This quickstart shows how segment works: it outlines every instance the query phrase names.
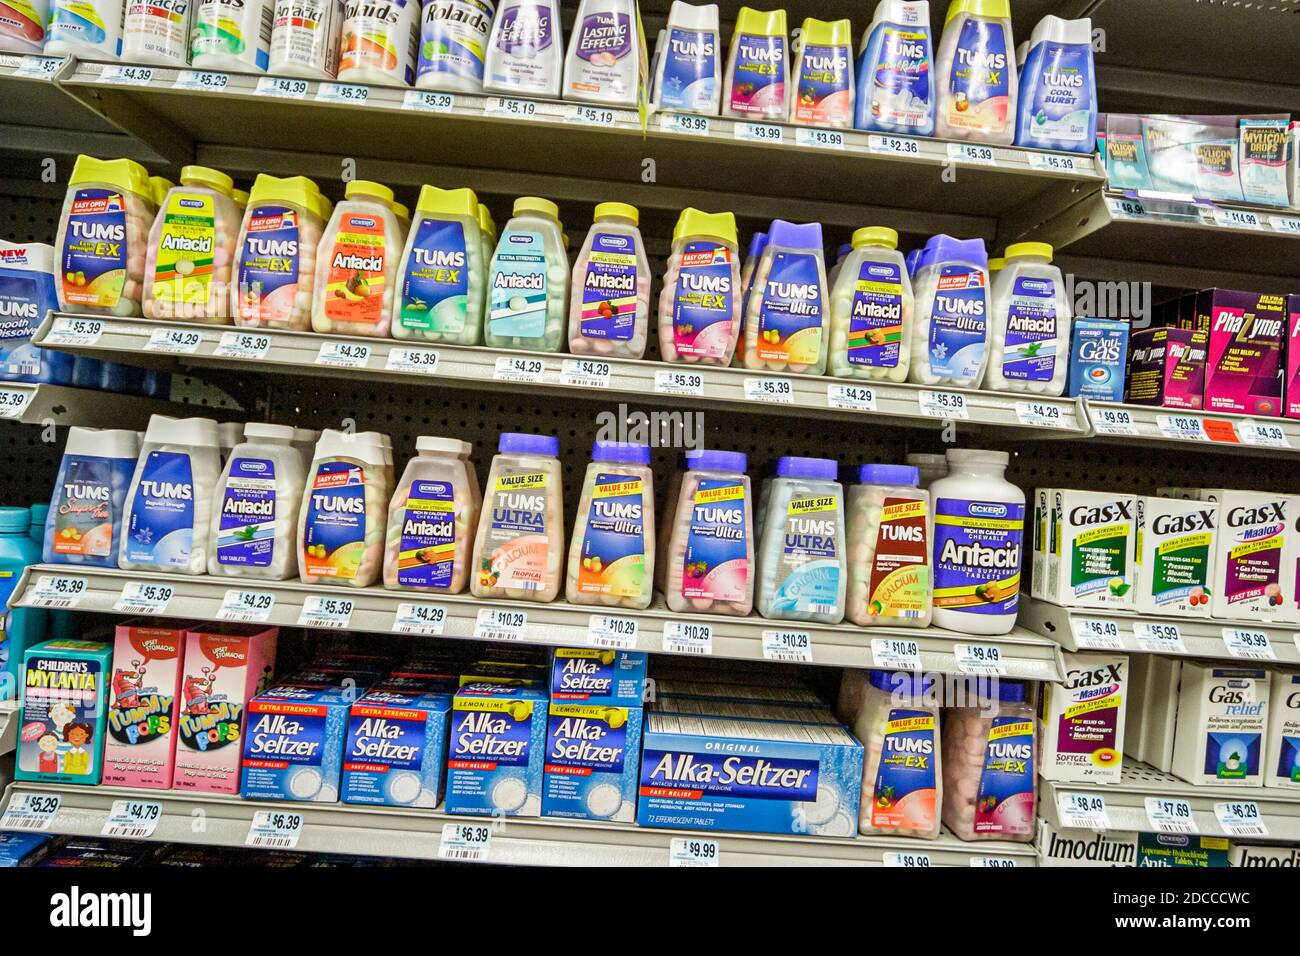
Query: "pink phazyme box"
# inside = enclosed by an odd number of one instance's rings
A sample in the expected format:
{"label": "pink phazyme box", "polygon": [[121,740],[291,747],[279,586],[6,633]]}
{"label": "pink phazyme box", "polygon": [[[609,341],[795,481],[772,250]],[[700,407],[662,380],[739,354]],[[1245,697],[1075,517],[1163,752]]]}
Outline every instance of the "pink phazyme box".
{"label": "pink phazyme box", "polygon": [[176,743],[176,727],[186,630],[189,625],[159,621],[129,621],[116,627],[111,693],[107,715],[107,734],[104,741],[103,784],[144,788],[170,789],[172,785]]}
{"label": "pink phazyme box", "polygon": [[1282,409],[1281,355],[1286,333],[1285,296],[1212,289],[1198,293],[1196,315],[1197,326],[1209,333],[1204,399],[1204,410],[1262,416],[1278,416]]}
{"label": "pink phazyme box", "polygon": [[1288,330],[1286,356],[1285,397],[1285,416],[1291,418],[1300,418],[1300,294],[1294,294],[1287,297]]}
{"label": "pink phazyme box", "polygon": [[278,628],[261,629],[236,625],[209,625],[187,631],[172,789],[237,795],[240,787],[240,768],[246,707],[249,701],[268,687],[272,681]]}

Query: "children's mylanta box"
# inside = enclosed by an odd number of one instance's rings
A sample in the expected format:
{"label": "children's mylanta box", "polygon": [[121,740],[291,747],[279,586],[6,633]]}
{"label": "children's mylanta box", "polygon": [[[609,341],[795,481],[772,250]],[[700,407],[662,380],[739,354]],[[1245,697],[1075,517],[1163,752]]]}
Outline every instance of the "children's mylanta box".
{"label": "children's mylanta box", "polygon": [[640,708],[643,702],[647,655],[643,653],[593,648],[555,648],[552,654],[550,680],[551,700],[555,702],[606,704],[623,707]]}
{"label": "children's mylanta box", "polygon": [[637,799],[637,783],[643,714],[642,708],[552,700],[549,706],[541,811],[543,816],[632,822],[635,818]]}
{"label": "children's mylanta box", "polygon": [[447,814],[539,817],[545,756],[548,695],[535,687],[476,682],[463,685],[453,697],[445,807]]}
{"label": "children's mylanta box", "polygon": [[453,688],[437,681],[422,681],[413,675],[387,679],[357,700],[351,707],[343,761],[342,800],[347,803],[435,808],[441,800],[446,761]]}
{"label": "children's mylanta box", "polygon": [[103,783],[117,786],[168,789],[172,786],[177,734],[176,729],[183,664],[186,624],[138,620],[117,625],[115,635],[113,675],[105,741]]}
{"label": "children's mylanta box", "polygon": [[15,779],[60,783],[99,784],[101,777],[103,742],[107,703],[107,680],[113,653],[108,643],[76,640],[51,640],[28,648],[24,660],[24,683],[15,775]]}
{"label": "children's mylanta box", "polygon": [[282,684],[256,696],[248,704],[247,728],[243,746],[241,796],[248,799],[285,800],[331,803],[338,801],[342,757],[350,707],[362,690],[351,683],[323,687],[314,685]]}

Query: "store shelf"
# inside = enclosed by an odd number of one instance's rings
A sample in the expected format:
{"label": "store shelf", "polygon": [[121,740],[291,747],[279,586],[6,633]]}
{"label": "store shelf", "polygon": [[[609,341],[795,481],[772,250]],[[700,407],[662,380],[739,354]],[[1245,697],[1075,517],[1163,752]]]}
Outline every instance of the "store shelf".
{"label": "store shelf", "polygon": [[13,700],[0,701],[0,758],[13,751],[16,744],[18,720],[18,703]]}
{"label": "store shelf", "polygon": [[1065,826],[1060,811],[1061,796],[1073,794],[1100,795],[1105,800],[1107,831],[1157,832],[1147,815],[1146,799],[1151,797],[1188,801],[1197,833],[1204,836],[1236,836],[1220,826],[1215,810],[1215,804],[1229,802],[1254,802],[1258,807],[1268,836],[1257,838],[1273,841],[1300,841],[1300,791],[1242,787],[1195,786],[1139,761],[1125,756],[1121,781],[1113,785],[1069,783],[1058,783],[1040,779],[1039,814],[1058,828]]}
{"label": "store shelf", "polygon": [[39,425],[50,423],[61,426],[68,425],[103,428],[144,428],[152,414],[183,415],[191,411],[191,407],[179,403],[103,391],[52,385],[0,382],[0,421]]}
{"label": "store shelf", "polygon": [[721,866],[799,866],[910,865],[914,866],[1037,865],[1033,845],[996,842],[964,843],[949,834],[933,841],[898,838],[806,838],[641,828],[635,826],[546,819],[451,816],[440,812],[318,804],[248,801],[233,797],[188,795],[125,788],[46,785],[19,781],[6,790],[5,807],[17,793],[56,795],[62,800],[47,832],[63,835],[100,836],[115,800],[137,800],[161,804],[161,815],[150,840],[224,847],[244,847],[253,815],[260,810],[301,815],[303,822],[296,849],[308,852],[330,852],[412,859],[438,860],[442,825],[451,822],[492,827],[486,863],[544,866],[668,866],[673,839],[690,838],[717,842]]}
{"label": "store shelf", "polygon": [[[922,669],[928,672],[961,674],[958,644],[995,648],[1008,677],[1033,680],[1062,680],[1063,669],[1058,645],[1019,629],[1000,637],[971,637],[940,629],[867,629],[708,615],[675,615],[660,603],[646,611],[480,600],[467,596],[429,597],[410,592],[311,586],[295,582],[263,582],[245,578],[219,578],[79,568],[73,565],[31,565],[14,590],[13,606],[74,608],[80,611],[113,614],[127,584],[158,585],[168,598],[153,612],[184,620],[217,621],[228,591],[257,593],[268,608],[260,620],[279,626],[323,627],[375,633],[421,633],[421,629],[398,621],[401,605],[425,606],[423,634],[460,639],[500,640],[552,646],[585,646],[605,639],[599,621],[608,614],[635,625],[634,647],[640,651],[674,653],[674,641],[665,642],[665,628],[679,622],[708,628],[712,656],[748,660],[780,659],[780,655],[764,655],[765,630],[808,635],[812,664],[862,668],[892,666],[873,653],[873,639],[915,641]],[[322,625],[318,616],[301,619],[304,606],[314,596],[350,604],[345,619]],[[485,619],[493,611],[516,615],[507,626]],[[971,673],[978,672],[966,654],[962,656]]]}
{"label": "store shelf", "polygon": [[[1018,625],[1028,631],[1056,641],[1066,651],[1095,650],[1113,650],[1137,653],[1147,652],[1236,662],[1244,666],[1274,661],[1284,664],[1300,664],[1300,637],[1297,625],[1262,625],[1257,623],[1165,617],[1088,609],[1068,609],[1045,601],[1021,598]],[[1236,656],[1230,650],[1225,634],[1237,630],[1267,636],[1274,658]]]}
{"label": "store shelf", "polygon": [[1294,456],[1300,453],[1300,420],[1284,418],[1250,416],[1136,405],[1088,402],[1086,406],[1093,437],[1103,441],[1147,445],[1153,442],[1178,446],[1182,450],[1270,456]]}

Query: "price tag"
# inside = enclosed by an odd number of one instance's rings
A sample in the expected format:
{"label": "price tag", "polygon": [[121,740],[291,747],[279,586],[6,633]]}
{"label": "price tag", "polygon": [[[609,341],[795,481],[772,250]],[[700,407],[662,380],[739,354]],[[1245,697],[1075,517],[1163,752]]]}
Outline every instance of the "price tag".
{"label": "price tag", "polygon": [[266,357],[271,346],[271,339],[269,335],[254,332],[228,331],[222,334],[220,341],[214,351],[214,355],[231,358],[251,360],[260,360]]}
{"label": "price tag", "polygon": [[444,606],[428,603],[403,603],[398,606],[394,619],[393,631],[397,633],[436,636],[443,635],[448,610]]}
{"label": "price tag", "polygon": [[639,622],[634,618],[609,615],[593,615],[589,618],[587,639],[589,644],[596,647],[626,650],[636,649],[639,635]]}
{"label": "price tag", "polygon": [[1089,411],[1092,417],[1094,428],[1097,434],[1125,436],[1137,436],[1138,428],[1131,412],[1125,409],[1100,407],[1089,405]]}
{"label": "price tag", "polygon": [[495,96],[487,98],[484,107],[484,115],[503,115],[515,118],[530,119],[539,118],[538,103],[528,100]]}
{"label": "price tag", "polygon": [[0,830],[45,831],[50,827],[61,805],[61,796],[57,794],[18,793],[13,796],[0,819]]}
{"label": "price tag", "polygon": [[1008,670],[1001,656],[1001,651],[998,645],[957,643],[954,646],[954,654],[959,671],[965,674],[1006,676]]}
{"label": "price tag", "polygon": [[417,111],[437,113],[448,113],[453,111],[455,107],[455,96],[450,93],[420,90],[406,90],[403,97],[402,109]]}
{"label": "price tag", "polygon": [[202,342],[202,333],[192,330],[176,328],[163,328],[154,331],[144,347],[144,351],[182,354],[190,354],[195,353]]}
{"label": "price tag", "polygon": [[609,362],[589,359],[565,359],[562,364],[560,379],[561,384],[574,386],[606,389],[610,387],[611,375],[611,366]]}
{"label": "price tag", "polygon": [[1109,830],[1111,826],[1104,797],[1098,794],[1070,792],[1060,792],[1058,796],[1058,814],[1062,826],[1069,828],[1079,828],[1099,830]]}
{"label": "price tag", "polygon": [[229,75],[225,73],[194,70],[183,70],[178,73],[172,89],[196,91],[222,92],[229,86]]}
{"label": "price tag", "polygon": [[1289,449],[1291,447],[1285,429],[1279,424],[1271,422],[1243,421],[1236,424],[1237,435],[1240,442],[1251,446]]}
{"label": "price tag", "polygon": [[386,370],[430,375],[434,375],[438,372],[439,358],[439,353],[431,349],[404,347],[391,347],[385,365]]}
{"label": "price tag", "polygon": [[1294,217],[1273,215],[1269,220],[1271,228],[1276,232],[1296,236],[1300,236],[1300,218]]}
{"label": "price tag", "polygon": [[1157,428],[1164,437],[1177,440],[1192,441],[1209,441],[1202,419],[1198,417],[1185,415],[1157,415]]}
{"label": "price tag", "polygon": [[1231,837],[1268,837],[1268,831],[1258,804],[1252,801],[1217,802],[1214,807],[1216,817],[1220,826]]}
{"label": "price tag", "polygon": [[1147,212],[1141,201],[1134,199],[1109,197],[1106,201],[1108,210],[1114,219],[1140,219],[1147,217]]}
{"label": "price tag", "polygon": [[1016,412],[1019,423],[1024,426],[1035,427],[1055,428],[1059,429],[1068,427],[1063,411],[1062,406],[1045,402],[1031,401],[1017,401],[1016,406]]}
{"label": "price tag", "polygon": [[845,134],[839,130],[819,128],[798,127],[795,132],[796,144],[802,146],[827,149],[843,150],[846,146]]}
{"label": "price tag", "polygon": [[1008,857],[975,856],[970,859],[970,867],[989,868],[1015,868],[1019,865],[1014,858]]}
{"label": "price tag", "polygon": [[1092,162],[1078,157],[1029,151],[1026,154],[1030,168],[1041,171],[1074,173],[1081,171],[1087,171],[1086,163]]}
{"label": "price tag", "polygon": [[62,58],[33,55],[26,55],[21,58],[19,65],[13,72],[12,76],[44,79],[48,79],[56,72],[62,62]]}
{"label": "price tag", "polygon": [[1259,215],[1253,212],[1231,209],[1215,209],[1213,213],[1213,220],[1216,225],[1227,228],[1248,229],[1261,229],[1261,221]]}
{"label": "price tag", "polygon": [[566,107],[565,121],[600,127],[611,127],[615,125],[617,120],[617,114],[614,110],[602,107],[577,104]]}
{"label": "price tag", "polygon": [[1278,660],[1267,631],[1238,628],[1222,628],[1222,634],[1225,645],[1230,654],[1235,657],[1253,660]]}
{"label": "price tag", "polygon": [[352,614],[355,608],[355,603],[351,598],[320,595],[309,595],[305,599],[297,621],[297,626],[342,629],[348,628]]}
{"label": "price tag", "polygon": [[494,374],[494,380],[529,383],[543,383],[545,376],[545,362],[541,359],[513,356],[503,356],[496,359]]}
{"label": "price tag", "polygon": [[744,391],[746,400],[751,401],[786,405],[794,403],[793,384],[789,379],[745,377],[744,382]]}
{"label": "price tag", "polygon": [[908,157],[918,157],[920,153],[920,145],[917,140],[894,136],[872,135],[868,139],[868,151],[874,154]]}
{"label": "price tag", "polygon": [[121,85],[149,85],[153,79],[153,70],[148,67],[121,64],[105,65],[100,75],[100,82]]}
{"label": "price tag", "polygon": [[720,847],[717,841],[699,838],[673,838],[670,842],[669,867],[718,867],[720,863]]}
{"label": "price tag", "polygon": [[686,654],[698,656],[710,656],[713,652],[713,642],[711,624],[685,621],[671,621],[666,623],[662,639],[664,652]]}
{"label": "price tag", "polygon": [[875,668],[892,670],[899,669],[919,672],[922,668],[919,645],[916,640],[896,638],[871,639],[871,648]]}
{"label": "price tag", "polygon": [[996,154],[993,148],[988,146],[966,143],[950,143],[947,147],[948,159],[974,165],[997,166]]}
{"label": "price tag", "polygon": [[293,99],[304,99],[309,89],[309,84],[307,80],[270,76],[264,76],[259,78],[255,91],[255,95],[261,95]]}
{"label": "price tag", "polygon": [[315,98],[317,102],[341,103],[356,105],[365,105],[368,101],[369,90],[368,86],[327,82],[319,85]]}
{"label": "price tag", "polygon": [[23,597],[23,606],[59,609],[74,609],[88,589],[88,582],[86,578],[57,575],[42,575],[37,578],[35,585]]}
{"label": "price tag", "polygon": [[4,387],[0,389],[0,419],[16,420],[20,418],[30,403],[34,393],[26,389]]}
{"label": "price tag", "polygon": [[165,613],[167,607],[175,592],[175,588],[168,584],[148,582],[128,582],[123,587],[119,597],[113,606],[113,610],[120,613],[158,615]]}
{"label": "price tag", "polygon": [[100,320],[76,317],[61,316],[55,318],[42,343],[50,345],[87,346],[97,343],[103,332],[103,324]]}
{"label": "price tag", "polygon": [[262,623],[268,621],[274,609],[276,602],[274,594],[267,592],[227,589],[217,613],[217,619],[245,623]]}
{"label": "price tag", "polygon": [[1157,797],[1147,797],[1144,802],[1147,817],[1153,832],[1180,834],[1196,834],[1198,831],[1190,803],[1184,799]]}
{"label": "price tag", "polygon": [[927,853],[890,851],[884,853],[882,858],[883,866],[894,868],[929,868],[933,865],[931,858]]}
{"label": "price tag", "polygon": [[272,811],[260,810],[254,812],[244,844],[245,846],[283,850],[290,850],[296,847],[302,832],[305,817],[300,813],[289,811]]}
{"label": "price tag", "polygon": [[784,140],[784,129],[780,126],[764,124],[737,122],[734,126],[734,138],[748,141],[781,144]]}
{"label": "price tag", "polygon": [[152,837],[162,816],[162,804],[151,801],[127,800],[114,800],[108,817],[101,831],[101,836],[134,839],[147,839]]}
{"label": "price tag", "polygon": [[702,396],[704,392],[704,378],[702,373],[672,370],[660,370],[655,373],[654,389],[655,393],[695,396]]}
{"label": "price tag", "polygon": [[667,132],[672,132],[686,135],[707,136],[711,134],[711,123],[709,117],[695,114],[679,113],[660,113],[659,128]]}
{"label": "price tag", "polygon": [[527,613],[522,610],[486,608],[478,610],[473,635],[475,639],[486,640],[516,641],[522,638],[527,625]]}
{"label": "price tag", "polygon": [[492,830],[489,824],[445,823],[442,828],[438,852],[439,859],[463,862],[487,862],[490,852]]}
{"label": "price tag", "polygon": [[827,388],[827,402],[830,407],[841,409],[873,412],[877,411],[877,397],[874,387],[846,384],[829,384]]}
{"label": "price tag", "polygon": [[1149,652],[1167,654],[1186,654],[1187,650],[1179,626],[1171,622],[1138,621],[1133,623],[1133,631],[1139,648]]}
{"label": "price tag", "polygon": [[1118,623],[1112,620],[1086,619],[1072,619],[1072,628],[1076,645],[1079,649],[1112,650],[1124,650]]}
{"label": "price tag", "polygon": [[344,341],[325,341],[320,348],[314,364],[353,369],[365,368],[371,355],[370,345]]}
{"label": "price tag", "polygon": [[811,634],[800,631],[776,630],[763,630],[762,635],[762,648],[764,659],[788,663],[812,663],[813,659]]}
{"label": "price tag", "polygon": [[924,390],[920,390],[918,394],[918,400],[921,413],[929,417],[948,419],[970,419],[969,410],[965,395],[955,392]]}

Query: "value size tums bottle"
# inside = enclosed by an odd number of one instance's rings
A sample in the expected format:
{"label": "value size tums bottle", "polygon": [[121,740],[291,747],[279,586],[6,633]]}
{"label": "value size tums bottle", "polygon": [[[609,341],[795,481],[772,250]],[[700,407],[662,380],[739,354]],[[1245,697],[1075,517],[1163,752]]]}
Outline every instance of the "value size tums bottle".
{"label": "value size tums bottle", "polygon": [[1061,271],[1052,264],[1053,248],[1045,243],[1030,242],[1014,244],[1006,249],[1006,264],[993,282],[989,358],[984,384],[985,389],[1060,396],[1064,391],[1069,370],[1072,314]]}
{"label": "value size tums bottle", "polygon": [[846,585],[846,553],[843,490],[837,479],[837,464],[831,459],[784,457],[777,461],[776,473],[770,485],[759,551],[758,612],[765,618],[838,624],[844,616]]}
{"label": "value size tums bottle", "polygon": [[857,626],[924,627],[930,625],[932,592],[929,529],[930,496],[920,485],[918,468],[906,465],[861,465],[857,472],[857,482],[849,489],[847,513],[848,582],[846,617]]}
{"label": "value size tums bottle", "polygon": [[653,473],[650,468],[650,449],[648,445],[597,441],[592,447],[592,461],[587,468],[569,552],[565,597],[573,604],[643,609],[649,606],[653,592],[656,545],[655,537]]}

